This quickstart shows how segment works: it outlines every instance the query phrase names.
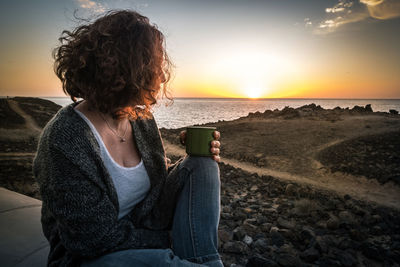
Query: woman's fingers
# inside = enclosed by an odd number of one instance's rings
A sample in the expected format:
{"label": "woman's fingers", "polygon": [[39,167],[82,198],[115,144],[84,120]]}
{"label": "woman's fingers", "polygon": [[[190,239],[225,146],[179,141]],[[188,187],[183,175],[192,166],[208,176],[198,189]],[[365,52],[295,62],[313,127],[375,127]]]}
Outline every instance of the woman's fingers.
{"label": "woman's fingers", "polygon": [[220,148],[220,142],[218,141],[212,141],[211,144],[211,146],[216,148]]}
{"label": "woman's fingers", "polygon": [[213,161],[214,160],[219,163],[221,159],[220,160],[220,156],[214,155],[213,157]]}
{"label": "woman's fingers", "polygon": [[183,145],[185,145],[186,135],[186,131],[184,130],[185,131],[181,131],[179,135],[180,143]]}
{"label": "woman's fingers", "polygon": [[220,132],[219,131],[215,131],[214,130],[213,135],[215,139],[215,140],[219,140],[220,136]]}
{"label": "woman's fingers", "polygon": [[220,137],[220,132],[214,130],[213,135],[215,139],[211,143],[211,148],[210,150],[213,155],[213,160],[214,160],[219,163],[221,160],[220,155],[219,157],[220,151],[220,149],[221,145],[219,141],[217,141]]}
{"label": "woman's fingers", "polygon": [[218,148],[212,147],[210,150],[211,153],[215,155],[219,155],[220,151],[220,149]]}

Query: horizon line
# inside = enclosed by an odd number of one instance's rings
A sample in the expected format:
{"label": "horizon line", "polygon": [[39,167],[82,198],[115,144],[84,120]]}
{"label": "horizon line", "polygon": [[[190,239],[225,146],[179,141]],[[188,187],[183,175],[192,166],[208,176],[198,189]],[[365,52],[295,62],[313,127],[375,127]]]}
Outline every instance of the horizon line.
{"label": "horizon line", "polygon": [[[240,100],[251,100],[255,101],[262,100],[276,100],[283,99],[288,100],[286,99],[299,100],[307,100],[311,99],[316,100],[400,100],[400,98],[343,98],[317,97],[281,97],[283,98],[277,97],[273,97],[267,98],[269,97],[261,98],[255,98],[235,97],[173,97],[172,100],[177,99],[219,99]],[[70,98],[67,96],[22,96],[14,95],[16,96],[6,95],[0,95],[0,98],[15,97],[22,97],[43,98]],[[161,100],[165,99],[167,98],[163,98]]]}

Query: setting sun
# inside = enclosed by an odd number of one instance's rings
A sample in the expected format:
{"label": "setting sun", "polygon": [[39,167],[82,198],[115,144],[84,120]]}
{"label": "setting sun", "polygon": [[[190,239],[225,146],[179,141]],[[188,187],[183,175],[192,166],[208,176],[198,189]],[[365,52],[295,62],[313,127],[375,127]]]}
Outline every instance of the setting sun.
{"label": "setting sun", "polygon": [[260,87],[250,86],[246,88],[245,87],[245,91],[244,89],[246,95],[250,98],[256,99],[254,98],[260,98],[262,95],[262,91]]}

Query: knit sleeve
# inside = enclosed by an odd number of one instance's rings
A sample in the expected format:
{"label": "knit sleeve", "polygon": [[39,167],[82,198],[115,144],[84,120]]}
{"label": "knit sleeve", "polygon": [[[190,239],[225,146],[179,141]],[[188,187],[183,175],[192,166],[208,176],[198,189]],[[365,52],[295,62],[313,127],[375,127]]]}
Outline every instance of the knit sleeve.
{"label": "knit sleeve", "polygon": [[136,229],[127,216],[118,220],[118,211],[106,192],[106,188],[84,173],[79,167],[74,165],[61,151],[54,148],[44,155],[39,156],[34,167],[35,173],[40,184],[44,210],[42,211],[42,215],[54,217],[58,234],[64,247],[73,254],[87,258],[91,258],[115,251],[136,248],[169,248],[169,241],[168,232],[143,229]]}

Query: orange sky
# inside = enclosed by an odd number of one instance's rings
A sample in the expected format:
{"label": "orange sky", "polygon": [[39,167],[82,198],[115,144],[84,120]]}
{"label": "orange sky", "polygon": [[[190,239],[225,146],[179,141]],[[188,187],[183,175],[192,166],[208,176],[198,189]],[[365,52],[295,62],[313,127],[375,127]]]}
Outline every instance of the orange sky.
{"label": "orange sky", "polygon": [[246,5],[240,1],[219,1],[216,5],[211,1],[188,1],[184,4],[178,1],[165,2],[149,1],[111,1],[71,0],[61,4],[57,1],[41,0],[23,5],[10,1],[2,1],[0,8],[0,34],[7,37],[0,40],[0,95],[43,96],[64,96],[59,81],[53,73],[51,51],[57,44],[57,39],[63,29],[72,29],[76,24],[71,20],[72,10],[79,9],[81,15],[93,15],[108,9],[133,7],[149,17],[166,34],[168,51],[175,65],[174,78],[170,86],[174,97],[228,97],[317,98],[400,98],[400,33],[400,6],[391,0],[383,1],[391,7],[391,12],[383,10],[378,17],[368,4],[375,1],[349,1],[347,6],[344,2],[309,0],[300,2],[293,0],[264,2],[249,0]]}

